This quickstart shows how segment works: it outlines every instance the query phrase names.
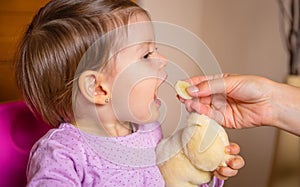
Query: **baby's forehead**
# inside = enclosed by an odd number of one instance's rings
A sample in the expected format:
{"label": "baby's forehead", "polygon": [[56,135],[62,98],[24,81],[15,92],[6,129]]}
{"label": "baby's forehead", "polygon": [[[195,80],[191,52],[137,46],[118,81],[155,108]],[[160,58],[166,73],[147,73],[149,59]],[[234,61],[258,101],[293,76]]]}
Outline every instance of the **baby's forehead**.
{"label": "baby's forehead", "polygon": [[154,34],[153,24],[150,20],[150,19],[145,16],[143,16],[140,14],[136,15],[138,16],[133,16],[130,20],[129,24],[125,27],[127,27],[127,36],[128,42],[137,43],[149,42],[153,42],[155,38],[155,32]]}
{"label": "baby's forehead", "polygon": [[135,24],[129,27],[128,32],[127,39],[128,43],[141,43],[150,42],[154,42],[155,38],[155,35],[152,26],[149,26],[149,24],[143,23],[137,23],[139,24]]}

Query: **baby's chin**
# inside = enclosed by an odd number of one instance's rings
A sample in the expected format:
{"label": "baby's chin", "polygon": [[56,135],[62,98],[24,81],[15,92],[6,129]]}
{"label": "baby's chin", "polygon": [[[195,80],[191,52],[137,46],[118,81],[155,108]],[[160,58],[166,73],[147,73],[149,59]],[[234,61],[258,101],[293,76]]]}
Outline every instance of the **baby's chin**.
{"label": "baby's chin", "polygon": [[133,122],[137,124],[145,124],[152,123],[158,121],[160,114],[159,110],[160,102],[159,103],[156,101],[154,101],[150,104],[149,109],[146,113],[146,110],[144,113],[140,112],[137,112],[137,114],[132,116],[135,116],[135,118]]}
{"label": "baby's chin", "polygon": [[158,121],[158,120],[160,116],[159,114],[157,115],[156,113],[154,117],[154,115],[152,115],[147,118],[143,118],[135,119],[133,122],[133,123],[141,125],[146,124],[152,123]]}

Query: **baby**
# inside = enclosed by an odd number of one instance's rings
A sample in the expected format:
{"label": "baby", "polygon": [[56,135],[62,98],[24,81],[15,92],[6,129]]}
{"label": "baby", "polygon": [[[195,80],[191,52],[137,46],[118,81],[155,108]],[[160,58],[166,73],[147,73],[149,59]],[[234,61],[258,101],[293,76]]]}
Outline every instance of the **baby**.
{"label": "baby", "polygon": [[[164,180],[156,164],[155,148],[162,137],[160,125],[157,121],[159,114],[160,101],[157,97],[157,90],[167,77],[164,69],[168,61],[158,53],[155,44],[153,29],[147,12],[134,3],[128,0],[52,0],[38,12],[30,24],[20,45],[17,58],[16,67],[17,82],[24,95],[24,99],[33,111],[41,114],[46,121],[55,128],[51,130],[35,144],[31,151],[27,172],[28,186],[160,186],[165,186]],[[230,176],[232,175],[221,171],[220,176]]]}

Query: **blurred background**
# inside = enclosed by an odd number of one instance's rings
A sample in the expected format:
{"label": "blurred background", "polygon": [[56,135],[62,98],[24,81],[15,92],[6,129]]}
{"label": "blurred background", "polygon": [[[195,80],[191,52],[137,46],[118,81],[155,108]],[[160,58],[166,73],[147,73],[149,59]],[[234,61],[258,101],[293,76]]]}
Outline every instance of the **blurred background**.
{"label": "blurred background", "polygon": [[[186,1],[178,0],[137,0],[138,4],[150,12],[153,20],[167,22],[181,26],[192,32],[202,39],[215,56],[223,72],[241,74],[252,74],[264,76],[279,82],[286,82],[288,76],[298,74],[291,71],[290,62],[291,54],[287,46],[287,36],[293,16],[290,9],[292,0],[218,0],[190,0]],[[239,144],[241,148],[241,153],[246,161],[246,165],[237,176],[229,179],[224,186],[237,187],[300,187],[300,142],[298,137],[270,127],[261,127],[263,128],[240,130],[228,130],[230,140]],[[18,41],[34,13],[48,0],[9,0],[11,1],[0,1],[0,103],[22,99],[15,83],[12,63]],[[191,60],[185,55],[167,46],[163,46],[159,49],[168,58],[178,64],[188,64]],[[172,124],[172,116],[166,116],[166,124]],[[190,71],[189,76],[200,74],[202,71]],[[170,102],[176,102],[175,96]],[[176,108],[179,105],[177,101]]]}
{"label": "blurred background", "polygon": [[0,3],[0,90],[0,102],[15,100],[20,99],[20,94],[16,86],[13,71],[13,64],[12,64],[18,43],[19,40],[25,30],[27,25],[31,20],[33,15],[38,11],[41,6],[45,4],[49,0],[28,0],[30,1],[16,0],[6,1],[2,0]]}

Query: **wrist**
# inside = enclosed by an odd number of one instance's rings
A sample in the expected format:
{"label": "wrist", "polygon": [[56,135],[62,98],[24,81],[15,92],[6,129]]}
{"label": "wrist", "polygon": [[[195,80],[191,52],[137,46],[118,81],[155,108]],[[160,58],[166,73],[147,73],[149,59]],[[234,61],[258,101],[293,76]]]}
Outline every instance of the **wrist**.
{"label": "wrist", "polygon": [[267,121],[266,125],[273,126],[280,128],[280,127],[282,123],[282,108],[284,104],[282,100],[283,96],[284,98],[284,93],[282,90],[284,85],[280,83],[271,81],[271,88],[269,88],[273,91],[271,91],[270,102],[271,107],[270,108],[270,116],[269,121]]}
{"label": "wrist", "polygon": [[276,127],[292,133],[300,135],[300,126],[298,125],[300,118],[300,88],[281,83],[273,82],[273,89],[271,98],[271,102],[272,106],[271,113],[272,113],[270,122],[268,125],[274,126]]}

